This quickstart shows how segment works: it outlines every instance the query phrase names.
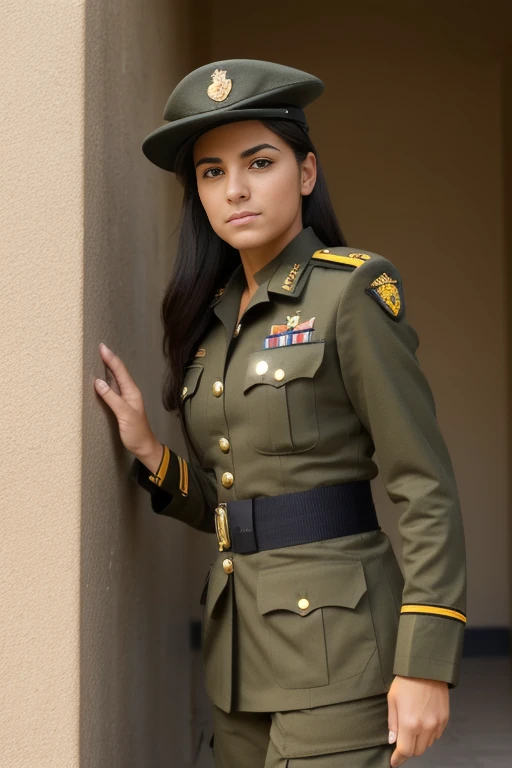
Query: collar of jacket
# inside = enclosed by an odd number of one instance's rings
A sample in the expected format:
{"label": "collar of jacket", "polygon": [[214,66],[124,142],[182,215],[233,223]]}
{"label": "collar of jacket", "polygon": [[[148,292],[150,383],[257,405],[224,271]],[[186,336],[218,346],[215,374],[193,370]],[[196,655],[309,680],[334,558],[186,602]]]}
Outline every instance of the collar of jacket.
{"label": "collar of jacket", "polygon": [[[259,286],[246,309],[265,301],[270,301],[269,293],[278,294],[295,298],[300,295],[307,282],[307,275],[311,272],[307,268],[314,252],[327,246],[315,235],[313,228],[309,226],[304,228],[267,264],[253,275]],[[221,294],[211,300],[209,307],[215,307],[224,303],[231,303],[232,298],[239,301],[246,283],[243,265],[239,264],[230,276]],[[300,266],[292,271],[295,276],[289,284],[285,283],[296,263]]]}

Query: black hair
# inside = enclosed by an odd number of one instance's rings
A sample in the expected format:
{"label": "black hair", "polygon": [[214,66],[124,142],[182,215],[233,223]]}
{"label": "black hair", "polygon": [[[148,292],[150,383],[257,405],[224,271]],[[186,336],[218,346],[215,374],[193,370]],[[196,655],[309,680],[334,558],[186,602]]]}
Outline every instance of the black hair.
{"label": "black hair", "polygon": [[[180,221],[177,255],[172,276],[165,292],[161,308],[161,320],[164,328],[163,351],[167,366],[163,392],[163,403],[166,410],[171,411],[179,408],[181,385],[184,366],[188,364],[210,322],[213,310],[208,306],[216,290],[226,282],[233,271],[240,263],[239,251],[220,238],[211,226],[199,197],[192,155],[193,146],[200,133],[188,139],[180,148],[175,163],[176,175],[184,190]],[[328,246],[347,246],[335,213],[317,152],[305,128],[298,122],[281,119],[261,119],[262,123],[286,142],[291,148],[299,165],[311,151],[317,157],[317,177],[313,191],[302,199],[302,217],[303,227],[311,226],[316,235]]]}

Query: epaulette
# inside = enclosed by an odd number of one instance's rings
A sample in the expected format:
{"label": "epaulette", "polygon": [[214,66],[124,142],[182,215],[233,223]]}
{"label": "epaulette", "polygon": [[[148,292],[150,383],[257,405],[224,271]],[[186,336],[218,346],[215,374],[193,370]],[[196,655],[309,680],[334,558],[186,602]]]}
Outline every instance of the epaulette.
{"label": "epaulette", "polygon": [[312,255],[312,259],[319,260],[325,266],[331,266],[345,268],[355,268],[360,266],[372,257],[366,253],[354,253],[350,247],[334,247],[332,248],[318,250]]}

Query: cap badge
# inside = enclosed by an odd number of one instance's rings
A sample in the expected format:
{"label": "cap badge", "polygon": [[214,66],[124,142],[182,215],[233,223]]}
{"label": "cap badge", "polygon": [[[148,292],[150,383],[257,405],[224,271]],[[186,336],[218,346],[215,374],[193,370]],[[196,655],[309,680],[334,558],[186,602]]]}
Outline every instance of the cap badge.
{"label": "cap badge", "polygon": [[229,94],[232,88],[232,80],[226,78],[227,71],[216,69],[211,76],[213,81],[209,86],[207,90],[207,94],[212,101],[220,102],[225,100]]}

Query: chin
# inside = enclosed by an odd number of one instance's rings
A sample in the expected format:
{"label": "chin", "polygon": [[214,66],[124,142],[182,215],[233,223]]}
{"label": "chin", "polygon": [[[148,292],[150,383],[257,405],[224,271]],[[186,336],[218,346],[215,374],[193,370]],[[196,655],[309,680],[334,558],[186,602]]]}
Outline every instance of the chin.
{"label": "chin", "polygon": [[223,239],[236,249],[247,249],[260,247],[273,240],[272,233],[267,232],[263,229],[258,228],[257,232],[255,227],[253,231],[249,231],[249,227],[254,226],[249,224],[246,231],[231,231],[223,233]]}

